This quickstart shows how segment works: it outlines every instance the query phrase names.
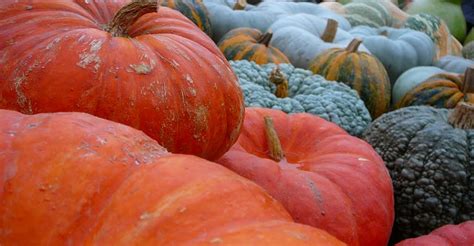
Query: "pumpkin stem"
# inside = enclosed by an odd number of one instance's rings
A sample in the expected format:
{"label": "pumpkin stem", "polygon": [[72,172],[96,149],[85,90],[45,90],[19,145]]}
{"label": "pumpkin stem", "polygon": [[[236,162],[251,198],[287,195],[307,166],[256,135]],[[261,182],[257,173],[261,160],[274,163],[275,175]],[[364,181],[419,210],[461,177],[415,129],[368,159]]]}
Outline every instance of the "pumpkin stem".
{"label": "pumpkin stem", "polygon": [[383,36],[388,37],[388,31],[386,30],[382,30],[384,31],[380,32],[380,35]]}
{"label": "pumpkin stem", "polygon": [[456,128],[465,129],[474,129],[474,104],[463,102],[459,102],[456,106],[451,112],[448,119],[448,122]]}
{"label": "pumpkin stem", "polygon": [[247,4],[246,0],[237,0],[233,8],[233,10],[244,10]]}
{"label": "pumpkin stem", "polygon": [[276,85],[276,89],[275,94],[278,98],[284,98],[288,97],[289,92],[288,91],[288,81],[284,75],[281,71],[279,65],[277,65],[272,71],[269,77],[270,82],[271,82]]}
{"label": "pumpkin stem", "polygon": [[357,52],[357,51],[359,47],[362,42],[362,41],[363,40],[359,39],[356,38],[352,40],[349,44],[346,49],[346,51],[351,53],[356,52]]}
{"label": "pumpkin stem", "polygon": [[264,34],[260,36],[260,37],[257,41],[257,42],[266,46],[267,47],[268,47],[270,42],[273,35],[274,34],[270,31],[269,31]]}
{"label": "pumpkin stem", "polygon": [[336,20],[332,19],[329,19],[328,18],[326,27],[321,37],[321,41],[322,39],[325,43],[326,42],[330,43],[334,41],[337,31],[338,26],[338,22]]}
{"label": "pumpkin stem", "polygon": [[279,138],[274,126],[273,120],[270,116],[266,116],[264,117],[265,127],[266,137],[269,150],[269,155],[271,159],[278,162],[280,161],[284,158],[284,154],[282,148]]}
{"label": "pumpkin stem", "polygon": [[463,91],[465,95],[467,94],[474,93],[474,67],[470,67],[465,70],[464,78]]}
{"label": "pumpkin stem", "polygon": [[157,12],[159,7],[159,1],[155,0],[135,0],[121,8],[115,15],[111,22],[106,26],[105,30],[111,33],[113,37],[128,37],[127,32],[130,26],[134,23],[142,16],[148,13]]}

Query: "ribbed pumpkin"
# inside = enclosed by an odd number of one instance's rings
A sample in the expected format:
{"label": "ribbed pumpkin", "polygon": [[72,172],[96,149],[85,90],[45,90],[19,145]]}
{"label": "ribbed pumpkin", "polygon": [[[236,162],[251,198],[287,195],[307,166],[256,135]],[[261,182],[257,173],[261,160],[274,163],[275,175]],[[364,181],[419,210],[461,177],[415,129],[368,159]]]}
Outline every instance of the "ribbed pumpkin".
{"label": "ribbed pumpkin", "polygon": [[246,60],[253,61],[258,64],[262,64],[273,63],[277,64],[282,63],[289,63],[288,58],[278,49],[270,45],[269,44],[273,35],[272,32],[267,32],[263,34],[258,29],[250,28],[237,28],[227,33],[220,41],[218,45],[220,49],[228,60]]}
{"label": "ribbed pumpkin", "polygon": [[470,246],[474,245],[474,220],[470,220],[456,225],[452,224],[446,225],[439,228],[431,232],[430,234],[421,236],[416,238],[412,238],[404,240],[396,244],[395,246]]}
{"label": "ribbed pumpkin", "polygon": [[177,10],[180,12],[194,23],[204,32],[210,37],[212,37],[212,33],[211,24],[208,16],[209,14],[205,5],[201,0],[161,0],[161,5]]}
{"label": "ribbed pumpkin", "polygon": [[2,2],[0,13],[0,107],[30,114],[44,112],[76,111],[90,113],[100,117],[126,124],[143,131],[174,153],[194,154],[209,159],[217,158],[227,151],[238,137],[244,109],[242,94],[236,78],[227,61],[213,41],[194,24],[177,11],[164,7],[158,7],[156,1],[141,0],[128,4],[129,0],[101,1],[60,1],[38,0],[20,2],[12,1]]}
{"label": "ribbed pumpkin", "polygon": [[434,75],[423,82],[419,84],[406,94],[396,106],[396,108],[419,105],[428,105],[439,108],[453,108],[460,102],[465,102],[474,103],[474,77],[474,68],[470,68],[466,70],[465,75],[459,74],[443,73]]}
{"label": "ribbed pumpkin", "polygon": [[238,141],[218,162],[246,178],[254,181],[269,192],[275,198],[282,203],[296,221],[316,227],[327,231],[349,245],[358,246],[374,246],[387,245],[394,218],[392,182],[383,162],[370,145],[360,139],[351,136],[336,125],[323,119],[307,113],[286,114],[281,111],[262,108],[246,108],[244,125]]}
{"label": "ribbed pumpkin", "polygon": [[374,119],[388,111],[390,105],[391,89],[390,79],[382,63],[375,57],[365,52],[359,52],[358,48],[362,41],[359,39],[354,39],[345,49],[337,48],[330,49],[317,57],[312,61],[309,69],[315,73],[323,76],[328,80],[343,82],[358,92],[361,98],[365,103],[369,111]]}
{"label": "ribbed pumpkin", "polygon": [[123,125],[82,113],[52,113],[33,115],[23,115],[15,111],[0,110],[0,244],[5,245],[242,245],[341,245],[344,244],[322,230],[294,223],[286,210],[260,187],[220,166],[194,156],[171,154],[142,132]]}

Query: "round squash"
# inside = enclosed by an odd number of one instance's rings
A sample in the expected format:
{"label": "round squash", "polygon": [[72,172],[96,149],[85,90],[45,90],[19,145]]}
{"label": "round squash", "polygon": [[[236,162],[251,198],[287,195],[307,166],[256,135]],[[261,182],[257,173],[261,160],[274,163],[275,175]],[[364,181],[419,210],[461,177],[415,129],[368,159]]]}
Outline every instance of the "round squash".
{"label": "round squash", "polygon": [[474,104],[459,103],[454,110],[438,109],[427,106],[415,106],[403,108],[386,114],[375,120],[364,134],[364,139],[375,148],[384,160],[392,178],[395,192],[395,210],[396,215],[393,234],[394,242],[411,237],[423,235],[443,225],[457,223],[474,219],[474,185],[472,176],[474,153]]}
{"label": "round squash", "polygon": [[415,238],[408,239],[398,243],[396,246],[432,246],[434,245],[439,246],[474,245],[474,220],[461,223],[457,225],[451,225],[453,224],[443,226],[433,231],[429,234]]}
{"label": "round squash", "polygon": [[86,112],[142,130],[172,152],[193,154],[210,159],[218,158],[234,143],[239,134],[244,108],[242,95],[236,78],[225,58],[210,38],[180,13],[166,7],[159,7],[158,14],[156,3],[145,0],[135,1],[127,5],[128,0],[79,2],[38,0],[30,3],[23,2],[6,4],[0,11],[0,56],[3,64],[0,68],[0,108],[16,110],[28,114],[43,112],[76,111]]}
{"label": "round squash", "polygon": [[423,32],[429,36],[436,45],[436,60],[437,60],[444,56],[449,55],[453,55],[457,56],[461,54],[462,45],[450,34],[448,27],[444,21],[440,18],[436,16],[428,14],[423,13],[419,14],[416,14],[408,17],[402,27],[405,28],[409,28],[418,31]]}
{"label": "round squash", "polygon": [[437,16],[444,20],[448,26],[451,34],[462,43],[466,35],[466,21],[463,12],[461,8],[461,0],[414,0],[403,9],[409,14],[414,14],[425,13]]}
{"label": "round squash", "polygon": [[210,21],[208,16],[209,14],[204,4],[201,0],[161,0],[161,5],[177,10],[180,12],[194,23],[204,32],[210,37],[212,37],[212,31]]}
{"label": "round squash", "polygon": [[278,110],[259,108],[247,108],[242,132],[236,144],[217,162],[234,171],[242,176],[254,181],[269,192],[272,196],[282,203],[296,221],[316,227],[327,231],[349,245],[386,245],[391,231],[393,218],[393,198],[391,181],[383,162],[370,145],[359,139],[351,136],[334,124],[313,115],[302,113],[288,115]]}
{"label": "round squash", "polygon": [[282,63],[289,63],[288,58],[278,49],[270,45],[269,44],[274,33],[268,32],[262,34],[258,29],[248,28],[237,28],[227,33],[220,41],[218,45],[225,57],[229,60],[246,60],[253,61],[258,64],[262,64],[273,63],[277,64]]}
{"label": "round squash", "polygon": [[464,73],[469,67],[474,66],[474,60],[466,59],[462,57],[456,56],[452,56],[448,55],[450,56],[445,56],[438,60],[434,65],[445,70],[449,72],[456,73]]}
{"label": "round squash", "polygon": [[[292,64],[297,67],[307,69],[313,59],[325,51],[332,48],[339,48],[346,47],[354,37],[342,29],[337,21],[332,19],[326,20],[316,16],[305,14],[296,14],[280,19],[271,25],[269,29],[274,33],[271,44],[281,50],[289,59]],[[361,50],[368,51],[362,45]]]}
{"label": "round squash", "polygon": [[357,26],[361,25],[379,28],[385,26],[392,26],[392,18],[389,12],[381,2],[365,0],[360,0],[358,1],[353,1],[349,3],[344,6],[346,12],[345,17],[350,22],[352,26]]}
{"label": "round squash", "polygon": [[8,244],[32,245],[211,245],[219,243],[230,245],[345,245],[322,230],[294,223],[283,207],[255,184],[218,165],[194,156],[171,154],[142,132],[126,126],[82,113],[52,113],[32,115],[24,115],[14,111],[0,110],[0,201],[0,228],[8,230],[0,233],[0,242]]}
{"label": "round squash", "polygon": [[362,39],[364,45],[370,52],[373,55],[381,61],[388,73],[392,85],[402,73],[411,68],[419,66],[428,66],[433,64],[433,60],[435,56],[435,46],[430,37],[424,33],[408,29],[398,29],[387,27],[382,27],[377,29],[366,26],[358,26],[349,31],[349,33],[358,38]]}
{"label": "round squash", "polygon": [[420,83],[406,94],[404,96],[401,100],[395,107],[398,108],[419,105],[428,105],[439,108],[454,108],[459,102],[465,102],[474,103],[474,68],[468,68],[464,75],[460,74],[455,74],[445,73],[437,74]]}
{"label": "round squash", "polygon": [[391,88],[390,80],[386,71],[382,63],[375,57],[365,52],[359,52],[358,47],[363,41],[359,39],[354,39],[345,49],[337,48],[329,49],[317,57],[312,61],[309,69],[315,73],[323,76],[328,80],[333,80],[345,83],[358,92],[368,109],[374,119],[388,111],[390,106]]}
{"label": "round squash", "polygon": [[268,64],[260,66],[254,63],[242,60],[244,61],[231,61],[231,65],[238,78],[244,94],[245,104],[248,107],[263,107],[281,110],[287,113],[297,113],[304,112],[313,114],[332,122],[338,125],[352,135],[359,137],[371,121],[371,117],[363,102],[359,97],[356,92],[343,83],[328,81],[319,75],[315,75],[310,71],[296,68],[289,64],[281,64],[277,66],[274,64]]}
{"label": "round squash", "polygon": [[392,93],[392,105],[396,105],[399,104],[403,97],[411,91],[415,87],[435,74],[446,73],[446,71],[437,67],[429,66],[421,66],[419,67],[415,67],[404,72],[397,80],[393,86]]}

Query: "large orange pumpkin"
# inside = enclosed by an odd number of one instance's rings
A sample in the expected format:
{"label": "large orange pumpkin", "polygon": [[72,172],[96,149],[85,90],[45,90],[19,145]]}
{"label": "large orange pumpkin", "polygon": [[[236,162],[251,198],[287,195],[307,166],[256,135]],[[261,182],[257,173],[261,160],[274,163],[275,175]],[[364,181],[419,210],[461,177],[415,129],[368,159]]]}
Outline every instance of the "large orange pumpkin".
{"label": "large orange pumpkin", "polygon": [[365,142],[348,134],[336,125],[313,115],[302,113],[288,115],[278,110],[255,108],[247,108],[242,132],[236,144],[218,162],[265,188],[271,195],[282,203],[296,221],[323,229],[350,245],[387,245],[394,218],[394,206],[392,182],[382,160],[371,146]]}
{"label": "large orange pumpkin", "polygon": [[43,112],[76,111],[89,113],[134,127],[142,130],[172,152],[195,154],[210,159],[217,158],[227,151],[238,137],[243,114],[243,100],[236,78],[226,60],[212,40],[190,21],[178,12],[161,6],[156,14],[158,3],[148,0],[139,0],[127,5],[128,0],[101,1],[65,0],[6,1],[1,0],[0,8],[0,108],[16,110],[28,114]]}
{"label": "large orange pumpkin", "polygon": [[0,109],[0,245],[214,245],[220,243],[231,245],[344,245],[340,241],[322,230],[294,223],[283,207],[255,184],[218,165],[193,156],[170,154],[153,140],[138,130],[83,113],[53,113],[28,115]]}

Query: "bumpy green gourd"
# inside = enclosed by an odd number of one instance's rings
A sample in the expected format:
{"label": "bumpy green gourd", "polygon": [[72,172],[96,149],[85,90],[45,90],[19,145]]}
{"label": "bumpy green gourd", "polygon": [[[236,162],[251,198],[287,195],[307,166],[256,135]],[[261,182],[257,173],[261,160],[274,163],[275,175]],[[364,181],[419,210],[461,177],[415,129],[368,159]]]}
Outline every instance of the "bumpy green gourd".
{"label": "bumpy green gourd", "polygon": [[425,234],[442,225],[459,223],[463,221],[474,219],[474,120],[473,109],[457,114],[460,118],[449,115],[458,110],[437,109],[427,106],[413,106],[400,109],[383,115],[374,121],[364,134],[363,138],[374,147],[385,162],[392,178],[395,192],[395,205],[396,217],[393,234],[398,240]]}
{"label": "bumpy green gourd", "polygon": [[275,69],[276,65],[272,63],[260,66],[252,62],[243,60],[241,61],[230,61],[231,66],[238,77],[244,95],[246,107],[261,107],[277,109],[281,110],[287,113],[295,113],[304,112],[311,113],[337,124],[352,135],[359,136],[371,121],[370,115],[362,100],[358,96],[357,92],[353,90],[345,84],[326,80],[322,77],[318,75],[314,75],[311,71],[297,68],[289,64],[280,64],[279,67],[281,72],[288,82],[288,97],[276,97],[277,86],[269,80],[270,76]]}

